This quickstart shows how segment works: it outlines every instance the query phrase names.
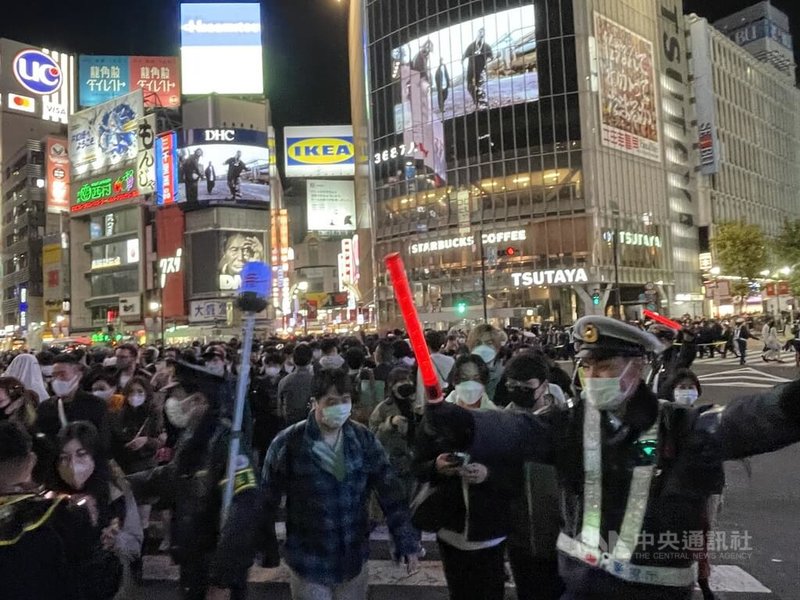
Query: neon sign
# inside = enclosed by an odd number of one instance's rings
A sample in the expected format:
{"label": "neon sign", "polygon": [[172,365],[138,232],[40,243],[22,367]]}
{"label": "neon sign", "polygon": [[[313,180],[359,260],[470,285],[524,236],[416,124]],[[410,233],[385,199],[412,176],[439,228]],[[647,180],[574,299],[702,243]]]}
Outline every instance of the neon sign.
{"label": "neon sign", "polygon": [[134,169],[127,169],[118,179],[107,178],[85,183],[78,189],[75,205],[70,208],[71,212],[77,212],[102,206],[120,201],[134,198],[139,195],[135,182]]}

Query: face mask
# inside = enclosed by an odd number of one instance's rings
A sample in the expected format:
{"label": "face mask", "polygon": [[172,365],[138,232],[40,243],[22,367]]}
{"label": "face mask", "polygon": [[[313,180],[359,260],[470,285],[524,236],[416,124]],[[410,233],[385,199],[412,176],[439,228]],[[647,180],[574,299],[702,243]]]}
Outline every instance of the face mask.
{"label": "face mask", "polygon": [[397,397],[402,398],[408,398],[413,396],[416,391],[416,386],[411,383],[402,383],[393,387],[394,392]]}
{"label": "face mask", "polygon": [[674,389],[674,399],[676,403],[692,406],[697,400],[699,396],[698,391],[692,388],[690,389]]}
{"label": "face mask", "polygon": [[632,390],[632,389],[623,390],[621,386],[625,375],[629,368],[631,363],[629,363],[625,368],[619,377],[601,378],[586,378],[582,381],[584,396],[588,403],[596,409],[601,411],[614,410],[622,405]]}
{"label": "face mask", "polygon": [[188,412],[184,412],[181,402],[175,398],[171,397],[165,401],[165,411],[167,418],[176,428],[183,429],[187,427],[190,415]]}
{"label": "face mask", "polygon": [[222,363],[212,363],[205,366],[206,370],[211,373],[217,376],[223,376],[225,373],[225,365]]}
{"label": "face mask", "polygon": [[114,390],[109,389],[107,390],[98,390],[92,391],[93,395],[105,401],[108,401],[114,393]]}
{"label": "face mask", "polygon": [[141,393],[142,394],[135,394],[129,395],[128,399],[128,403],[133,407],[138,407],[145,403],[146,398],[145,394]]}
{"label": "face mask", "polygon": [[292,363],[284,363],[283,368],[286,373],[289,374],[293,372],[296,366]]}
{"label": "face mask", "polygon": [[495,348],[491,346],[485,344],[481,344],[473,349],[471,353],[478,356],[483,359],[486,364],[490,364],[494,360],[497,355],[497,352]]}
{"label": "face mask", "polygon": [[93,473],[95,468],[95,464],[93,458],[87,457],[76,459],[70,464],[59,464],[58,469],[58,473],[62,480],[75,490],[82,490],[86,482]]}
{"label": "face mask", "polygon": [[471,405],[475,404],[482,399],[484,391],[484,386],[479,382],[470,380],[459,383],[455,387],[457,398],[462,404]]}
{"label": "face mask", "polygon": [[53,366],[42,366],[41,368],[42,376],[46,379],[52,377]]}
{"label": "face mask", "polygon": [[409,367],[412,367],[415,363],[415,359],[412,357],[402,357],[401,362],[405,365]]}
{"label": "face mask", "polygon": [[274,377],[278,375],[280,371],[280,367],[276,367],[272,366],[274,367],[266,367],[264,371],[264,374],[269,377]]}
{"label": "face mask", "polygon": [[533,390],[519,388],[512,391],[508,391],[508,397],[510,402],[519,407],[524,408],[532,408],[536,401]]}
{"label": "face mask", "polygon": [[350,417],[352,405],[349,403],[344,403],[322,408],[322,422],[328,427],[332,429],[340,428],[348,419]]}
{"label": "face mask", "polygon": [[126,384],[130,381],[131,377],[127,375],[121,375],[120,378],[120,388],[124,388]]}
{"label": "face mask", "polygon": [[322,351],[320,350],[313,350],[312,355],[313,359],[315,360],[319,360],[322,355]]}
{"label": "face mask", "polygon": [[78,383],[78,378],[74,377],[73,379],[66,381],[60,379],[56,379],[52,381],[52,387],[55,394],[60,397],[68,396],[76,387]]}

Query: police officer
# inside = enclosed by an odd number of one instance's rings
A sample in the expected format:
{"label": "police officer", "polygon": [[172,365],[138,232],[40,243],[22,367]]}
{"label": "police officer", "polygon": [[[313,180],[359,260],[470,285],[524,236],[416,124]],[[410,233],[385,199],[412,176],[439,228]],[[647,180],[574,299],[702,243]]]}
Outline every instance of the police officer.
{"label": "police officer", "polygon": [[566,585],[565,600],[624,598],[628,600],[689,600],[696,577],[695,555],[704,543],[702,534],[706,500],[714,489],[722,461],[776,450],[800,440],[800,380],[732,402],[722,409],[701,413],[693,407],[659,401],[643,380],[648,354],[658,355],[663,347],[654,335],[607,317],[587,316],[576,322],[574,336],[579,364],[580,400],[574,408],[546,416],[502,411],[482,413],[462,410],[449,403],[429,404],[430,419],[442,434],[456,440],[476,461],[533,459],[555,464],[561,488],[562,526],[558,539],[559,571]]}

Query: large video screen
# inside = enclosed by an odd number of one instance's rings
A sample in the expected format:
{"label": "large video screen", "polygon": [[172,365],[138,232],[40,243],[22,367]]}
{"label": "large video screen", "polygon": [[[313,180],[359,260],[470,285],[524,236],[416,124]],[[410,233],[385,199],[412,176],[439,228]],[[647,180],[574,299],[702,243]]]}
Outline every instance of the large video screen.
{"label": "large video screen", "polygon": [[181,3],[181,60],[182,90],[185,95],[211,94],[263,95],[263,55],[261,31],[260,5],[256,3]]}
{"label": "large video screen", "polygon": [[393,74],[401,83],[402,99],[412,118],[425,118],[426,110],[446,120],[482,109],[489,109],[536,100],[539,96],[534,8],[533,4],[491,14],[438,30],[410,41],[392,52]]}
{"label": "large video screen", "polygon": [[192,284],[192,294],[219,292],[236,292],[241,284],[241,272],[246,262],[268,260],[265,242],[265,235],[263,231],[215,230],[195,233],[190,235]]}
{"label": "large video screen", "polygon": [[185,204],[187,208],[215,202],[270,202],[269,171],[269,153],[266,133],[252,130],[232,129],[192,129],[183,131],[181,147],[178,153],[178,176],[179,182],[178,202]]}

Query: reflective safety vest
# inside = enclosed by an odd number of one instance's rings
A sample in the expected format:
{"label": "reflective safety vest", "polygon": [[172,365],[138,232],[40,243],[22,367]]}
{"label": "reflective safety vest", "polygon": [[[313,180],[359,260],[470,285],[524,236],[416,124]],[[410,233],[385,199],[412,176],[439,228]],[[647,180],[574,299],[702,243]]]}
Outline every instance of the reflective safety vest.
{"label": "reflective safety vest", "polygon": [[662,586],[689,587],[696,581],[697,567],[695,562],[689,567],[665,567],[638,565],[630,563],[640,535],[650,496],[651,483],[655,472],[663,401],[659,401],[659,411],[653,427],[641,434],[635,443],[640,446],[645,456],[653,458],[652,463],[634,467],[624,515],[618,538],[614,547],[605,550],[601,547],[602,481],[602,414],[586,402],[584,411],[583,432],[584,483],[582,528],[577,540],[561,532],[557,541],[557,548],[562,552],[590,566],[605,570],[613,576],[630,582]]}

